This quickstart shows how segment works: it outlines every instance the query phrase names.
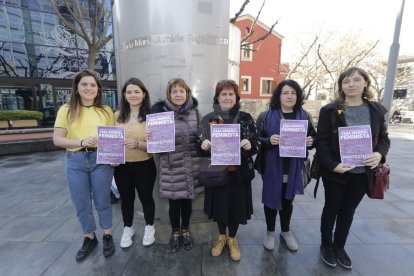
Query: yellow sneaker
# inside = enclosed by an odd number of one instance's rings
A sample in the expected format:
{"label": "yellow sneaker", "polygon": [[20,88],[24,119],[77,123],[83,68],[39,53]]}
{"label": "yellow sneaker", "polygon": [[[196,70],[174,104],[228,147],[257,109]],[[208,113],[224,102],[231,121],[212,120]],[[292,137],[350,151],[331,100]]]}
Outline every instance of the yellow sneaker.
{"label": "yellow sneaker", "polygon": [[229,237],[227,241],[227,245],[228,243],[231,259],[234,261],[239,261],[241,257],[241,254],[236,237],[233,238]]}
{"label": "yellow sneaker", "polygon": [[218,240],[213,247],[211,251],[211,253],[213,257],[217,257],[221,255],[225,246],[227,242],[226,240],[226,236],[224,234],[220,234],[222,235],[219,235]]}

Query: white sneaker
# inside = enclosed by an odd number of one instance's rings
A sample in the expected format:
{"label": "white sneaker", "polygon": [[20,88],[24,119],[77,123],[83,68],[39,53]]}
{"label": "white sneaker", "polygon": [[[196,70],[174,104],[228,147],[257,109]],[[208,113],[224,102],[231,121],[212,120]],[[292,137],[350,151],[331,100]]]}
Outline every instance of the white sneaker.
{"label": "white sneaker", "polygon": [[155,236],[155,230],[153,225],[146,225],[145,227],[145,231],[142,243],[143,243],[144,246],[148,246],[154,243],[155,239],[154,234]]}
{"label": "white sneaker", "polygon": [[285,242],[287,246],[290,250],[294,251],[298,250],[298,245],[292,232],[290,231],[286,232],[281,232],[280,236],[282,237]]}
{"label": "white sneaker", "polygon": [[132,239],[135,233],[134,229],[131,227],[124,227],[124,229],[120,244],[121,248],[126,248],[131,246],[133,242]]}
{"label": "white sneaker", "polygon": [[274,241],[275,243],[274,236],[274,231],[271,232],[267,231],[266,232],[263,244],[266,249],[270,250],[274,250]]}

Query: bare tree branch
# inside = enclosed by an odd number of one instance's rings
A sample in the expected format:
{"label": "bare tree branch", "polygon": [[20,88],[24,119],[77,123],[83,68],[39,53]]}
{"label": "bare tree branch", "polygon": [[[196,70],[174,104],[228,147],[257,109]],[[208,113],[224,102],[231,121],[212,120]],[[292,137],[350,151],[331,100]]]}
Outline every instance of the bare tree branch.
{"label": "bare tree branch", "polygon": [[[90,23],[91,23],[90,30],[88,30],[83,18],[82,9],[80,4],[80,0],[64,0],[64,5],[69,15],[74,21],[74,25],[66,19],[61,12],[55,0],[48,0],[56,14],[63,24],[70,32],[75,34],[84,40],[88,47],[88,68],[93,70],[95,66],[96,54],[113,38],[113,34],[108,34],[110,19],[112,12],[112,8],[109,8],[107,0],[101,0],[103,1],[95,0],[94,3],[95,7],[94,8],[93,16]],[[100,24],[104,24],[102,30],[100,28]]]}
{"label": "bare tree branch", "polygon": [[320,37],[316,36],[306,52],[305,52],[299,60],[291,70],[288,75],[288,78],[290,78],[290,75],[295,73],[298,68],[302,63],[304,59],[308,56],[311,50],[312,50],[319,38]]}
{"label": "bare tree branch", "polygon": [[242,14],[246,6],[250,1],[249,0],[245,0],[245,1],[242,5],[240,9],[235,15],[234,17],[230,19],[230,23],[234,24],[236,22],[238,17]]}

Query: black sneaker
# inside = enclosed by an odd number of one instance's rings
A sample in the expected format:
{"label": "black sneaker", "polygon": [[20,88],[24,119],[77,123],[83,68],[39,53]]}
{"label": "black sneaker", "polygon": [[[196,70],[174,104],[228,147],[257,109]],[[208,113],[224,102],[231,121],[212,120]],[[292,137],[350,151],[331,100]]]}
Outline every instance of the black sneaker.
{"label": "black sneaker", "polygon": [[344,248],[340,248],[334,247],[337,259],[340,265],[346,269],[352,269],[352,264],[351,260],[347,254]]}
{"label": "black sneaker", "polygon": [[111,234],[104,234],[103,239],[103,255],[106,257],[112,256],[114,254],[115,250],[115,249],[112,236]]}
{"label": "black sneaker", "polygon": [[332,267],[336,267],[337,264],[336,259],[335,250],[334,252],[333,246],[327,246],[321,245],[320,249],[321,253],[321,258],[328,266]]}
{"label": "black sneaker", "polygon": [[181,247],[181,238],[180,233],[172,233],[169,242],[169,246],[172,253],[175,253],[179,251]]}
{"label": "black sneaker", "polygon": [[183,245],[184,249],[189,250],[191,250],[193,245],[191,236],[189,230],[183,230],[182,233]]}
{"label": "black sneaker", "polygon": [[93,250],[97,245],[99,243],[95,235],[93,239],[86,237],[85,236],[84,241],[82,247],[79,249],[76,255],[76,261],[79,262],[83,261]]}

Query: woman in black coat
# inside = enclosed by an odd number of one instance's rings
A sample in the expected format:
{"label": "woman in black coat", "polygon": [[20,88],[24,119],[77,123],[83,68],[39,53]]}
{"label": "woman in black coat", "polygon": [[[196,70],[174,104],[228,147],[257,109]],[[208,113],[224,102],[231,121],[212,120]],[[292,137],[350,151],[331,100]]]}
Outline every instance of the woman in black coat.
{"label": "woman in black coat", "polygon": [[[221,255],[225,245],[229,246],[230,255],[233,261],[240,261],[241,255],[236,236],[239,224],[247,224],[247,220],[251,218],[253,211],[251,181],[254,177],[254,173],[252,156],[257,153],[258,141],[254,121],[250,114],[245,112],[240,111],[240,107],[239,103],[240,99],[238,85],[232,80],[224,80],[217,83],[214,99],[214,111],[204,116],[200,124],[201,134],[201,148],[205,154],[209,154],[211,146],[210,124],[234,124],[240,124],[241,165],[231,165],[227,167],[228,175],[228,181],[221,186],[212,188],[205,188],[205,197],[204,210],[208,217],[214,219],[217,223],[220,234],[216,243],[211,250],[211,253],[215,258]],[[227,238],[226,236],[226,229],[230,230]]]}
{"label": "woman in black coat", "polygon": [[[349,231],[353,220],[354,212],[367,191],[373,187],[373,169],[380,163],[384,163],[390,146],[390,142],[384,117],[387,111],[381,104],[368,100],[373,96],[369,90],[370,82],[368,74],[360,68],[353,67],[343,71],[338,80],[338,90],[339,98],[334,102],[323,107],[320,112],[317,130],[317,152],[320,157],[322,178],[325,190],[325,203],[321,218],[321,258],[328,266],[335,267],[338,261],[345,269],[352,269],[352,263],[344,248]],[[363,159],[364,166],[357,167],[348,165],[341,162],[338,132],[338,127],[355,126],[368,124],[371,128],[372,145],[373,153]],[[333,228],[336,223],[336,228],[332,236]]]}

